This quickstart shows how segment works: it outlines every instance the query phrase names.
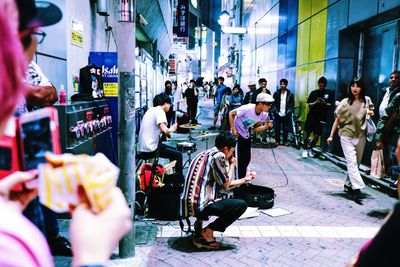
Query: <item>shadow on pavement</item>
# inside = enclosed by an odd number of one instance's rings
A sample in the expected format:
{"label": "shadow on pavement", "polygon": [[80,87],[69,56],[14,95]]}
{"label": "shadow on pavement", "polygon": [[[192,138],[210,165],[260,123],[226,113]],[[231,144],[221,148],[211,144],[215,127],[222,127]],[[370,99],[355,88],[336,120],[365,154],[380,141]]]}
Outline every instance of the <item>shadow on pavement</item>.
{"label": "shadow on pavement", "polygon": [[331,195],[331,196],[344,198],[348,200],[352,201],[359,205],[363,205],[363,201],[367,199],[373,199],[370,195],[363,192],[361,195],[361,198],[358,198],[348,193],[344,192],[326,192],[327,195]]}
{"label": "shadow on pavement", "polygon": [[[214,252],[217,250],[205,250],[207,249],[200,250],[195,247],[192,242],[192,237],[190,236],[186,236],[188,237],[179,237],[169,238],[168,242],[168,246],[173,249],[177,250],[181,252],[189,253],[210,252]],[[238,248],[234,245],[221,242],[221,247],[216,251],[223,251],[235,249]]]}
{"label": "shadow on pavement", "polygon": [[381,210],[372,210],[366,214],[368,215],[368,216],[380,219],[383,219],[389,214],[390,210],[391,209],[385,209]]}

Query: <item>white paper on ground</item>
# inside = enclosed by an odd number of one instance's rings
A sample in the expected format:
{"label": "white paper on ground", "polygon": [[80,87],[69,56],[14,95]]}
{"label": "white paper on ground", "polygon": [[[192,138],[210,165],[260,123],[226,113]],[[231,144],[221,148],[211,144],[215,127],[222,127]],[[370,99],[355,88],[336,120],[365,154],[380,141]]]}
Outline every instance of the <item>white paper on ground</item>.
{"label": "white paper on ground", "polygon": [[256,217],[260,215],[257,211],[259,209],[256,207],[247,207],[246,211],[239,217],[239,221],[240,219],[244,219]]}
{"label": "white paper on ground", "polygon": [[290,214],[293,212],[284,209],[282,208],[272,208],[274,209],[261,210],[259,210],[263,213],[272,217],[276,217],[284,215]]}

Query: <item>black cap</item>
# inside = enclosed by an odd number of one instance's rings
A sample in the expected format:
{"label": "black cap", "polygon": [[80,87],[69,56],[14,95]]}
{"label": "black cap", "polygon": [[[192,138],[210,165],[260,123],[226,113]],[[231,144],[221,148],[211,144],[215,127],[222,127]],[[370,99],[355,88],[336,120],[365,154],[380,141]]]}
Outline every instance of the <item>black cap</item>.
{"label": "black cap", "polygon": [[62,13],[60,9],[55,5],[47,1],[22,0],[16,0],[17,5],[19,13],[19,31],[23,30],[33,26],[49,26],[54,24],[58,22],[62,19]]}

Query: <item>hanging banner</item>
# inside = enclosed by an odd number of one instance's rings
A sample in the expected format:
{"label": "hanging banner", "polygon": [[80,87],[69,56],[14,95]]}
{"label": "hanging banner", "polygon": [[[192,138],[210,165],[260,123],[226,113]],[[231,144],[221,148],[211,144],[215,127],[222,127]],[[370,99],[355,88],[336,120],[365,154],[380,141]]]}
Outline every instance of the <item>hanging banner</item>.
{"label": "hanging banner", "polygon": [[189,11],[189,1],[187,0],[178,0],[178,4],[176,10],[176,21],[173,28],[173,33],[178,37],[188,37]]}

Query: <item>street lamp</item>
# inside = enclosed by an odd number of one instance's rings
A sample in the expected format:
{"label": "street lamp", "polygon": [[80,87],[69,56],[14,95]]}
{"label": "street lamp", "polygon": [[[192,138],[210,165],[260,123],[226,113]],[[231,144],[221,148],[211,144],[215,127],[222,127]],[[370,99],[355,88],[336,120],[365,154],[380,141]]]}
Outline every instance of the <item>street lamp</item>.
{"label": "street lamp", "polygon": [[223,10],[219,18],[218,22],[221,26],[225,26],[228,22],[231,17],[230,16],[229,11],[228,13],[225,9],[224,12]]}

